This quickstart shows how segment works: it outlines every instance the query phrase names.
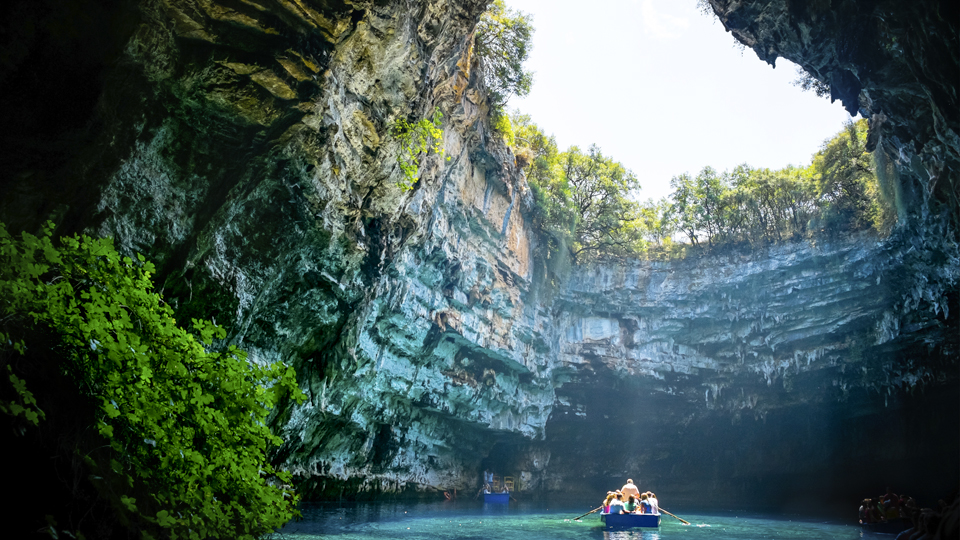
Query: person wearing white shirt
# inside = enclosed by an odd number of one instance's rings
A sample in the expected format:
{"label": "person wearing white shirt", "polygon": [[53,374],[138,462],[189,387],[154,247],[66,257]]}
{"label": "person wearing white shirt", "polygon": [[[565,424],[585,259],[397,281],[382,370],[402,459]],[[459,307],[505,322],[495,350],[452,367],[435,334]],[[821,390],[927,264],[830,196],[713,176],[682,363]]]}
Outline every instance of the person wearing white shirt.
{"label": "person wearing white shirt", "polygon": [[653,492],[647,492],[648,497],[648,501],[649,501],[652,507],[652,513],[659,514],[660,512],[658,504],[658,500]]}

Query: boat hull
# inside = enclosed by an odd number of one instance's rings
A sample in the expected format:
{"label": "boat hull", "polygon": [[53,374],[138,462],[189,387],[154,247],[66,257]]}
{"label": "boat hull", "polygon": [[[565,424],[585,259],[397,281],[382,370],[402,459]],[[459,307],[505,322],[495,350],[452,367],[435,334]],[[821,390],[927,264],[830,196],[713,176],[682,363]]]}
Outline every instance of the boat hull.
{"label": "boat hull", "polygon": [[484,493],[484,503],[509,503],[510,493]]}
{"label": "boat hull", "polygon": [[661,518],[661,514],[609,514],[601,513],[601,520],[606,527],[613,528],[647,527],[652,528],[660,527]]}

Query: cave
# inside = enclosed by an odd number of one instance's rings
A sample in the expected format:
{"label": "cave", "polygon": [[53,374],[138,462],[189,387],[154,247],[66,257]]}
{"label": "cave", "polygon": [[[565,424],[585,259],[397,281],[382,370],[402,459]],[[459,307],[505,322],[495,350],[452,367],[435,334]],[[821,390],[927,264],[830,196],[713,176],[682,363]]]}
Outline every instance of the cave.
{"label": "cave", "polygon": [[[197,316],[219,321],[255,363],[281,361],[295,368],[306,402],[287,402],[270,419],[283,442],[272,455],[308,500],[435,499],[452,490],[474,493],[484,467],[514,477],[518,497],[593,496],[631,476],[685,504],[721,507],[725,498],[760,508],[799,509],[812,497],[840,506],[890,484],[934,498],[949,497],[960,483],[960,201],[959,4],[945,1],[844,0],[827,2],[709,0],[709,7],[732,36],[768,64],[787,57],[823,83],[847,109],[870,120],[869,149],[889,156],[898,184],[901,215],[891,235],[845,234],[748,250],[721,250],[682,260],[576,265],[559,285],[549,284],[526,176],[511,148],[492,133],[482,79],[471,68],[472,32],[488,2],[431,0],[406,3],[377,0],[299,2],[16,0],[5,4],[0,72],[3,136],[0,219],[12,231],[38,231],[49,218],[60,235],[79,233],[112,237],[122,255],[141,253],[157,265],[155,283],[184,325]],[[425,158],[414,190],[398,188],[393,122],[425,116],[442,110],[445,155]]]}

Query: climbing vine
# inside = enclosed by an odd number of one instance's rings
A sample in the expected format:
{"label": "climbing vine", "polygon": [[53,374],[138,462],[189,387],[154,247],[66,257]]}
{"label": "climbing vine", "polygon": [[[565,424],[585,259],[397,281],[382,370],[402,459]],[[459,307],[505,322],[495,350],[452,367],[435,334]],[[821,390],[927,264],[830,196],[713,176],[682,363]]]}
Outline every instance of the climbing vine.
{"label": "climbing vine", "polygon": [[405,191],[411,190],[419,179],[420,155],[429,153],[431,149],[436,153],[442,155],[443,151],[441,145],[443,133],[441,126],[442,114],[439,108],[435,108],[431,117],[411,123],[405,119],[398,120],[393,124],[392,135],[400,142],[401,150],[397,157],[397,162],[403,174],[403,179],[397,184]]}
{"label": "climbing vine", "polygon": [[[221,352],[211,351],[214,340],[225,339],[226,330],[212,322],[194,319],[191,333],[177,325],[170,307],[152,289],[153,265],[138,254],[137,259],[119,256],[110,239],[94,239],[84,236],[62,238],[56,246],[52,239],[53,224],[48,223],[39,236],[24,233],[15,239],[0,222],[0,368],[8,380],[0,382],[0,411],[18,425],[21,440],[31,431],[56,428],[41,408],[44,403],[68,403],[60,410],[88,407],[90,414],[80,435],[59,434],[59,448],[73,446],[74,477],[66,483],[91,482],[100,504],[112,509],[114,521],[142,538],[255,538],[290,520],[298,503],[287,473],[275,470],[266,459],[267,448],[281,442],[264,423],[274,404],[288,396],[303,400],[291,368],[278,363],[264,366],[248,362],[245,352],[231,345]],[[59,524],[63,535],[81,537],[85,527],[77,523]],[[72,395],[45,385],[53,378],[70,381]],[[29,376],[45,363],[49,377]],[[76,436],[68,445],[61,440]]]}

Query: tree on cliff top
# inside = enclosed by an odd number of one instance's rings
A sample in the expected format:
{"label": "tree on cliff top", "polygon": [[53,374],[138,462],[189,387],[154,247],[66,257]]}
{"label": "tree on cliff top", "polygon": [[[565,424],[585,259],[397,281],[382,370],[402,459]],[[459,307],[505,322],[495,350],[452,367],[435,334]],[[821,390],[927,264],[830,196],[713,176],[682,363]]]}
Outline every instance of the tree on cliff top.
{"label": "tree on cliff top", "polygon": [[542,236],[543,244],[547,249],[546,259],[571,258],[576,262],[598,257],[623,256],[640,253],[644,245],[638,204],[630,198],[640,187],[635,175],[621,164],[606,156],[594,145],[585,153],[574,145],[564,152],[558,152],[555,139],[547,135],[525,115],[515,114],[510,120],[517,153],[529,156],[525,171],[534,199],[534,224]]}
{"label": "tree on cliff top", "polygon": [[874,217],[882,212],[880,203],[873,187],[876,183],[872,156],[866,150],[867,122],[864,118],[856,122],[848,122],[840,133],[824,143],[820,151],[815,155],[811,166],[816,176],[819,195],[826,204],[823,219],[824,224],[857,229],[867,228],[878,219]]}
{"label": "tree on cliff top", "polygon": [[560,164],[565,182],[569,190],[571,206],[575,221],[573,251],[574,259],[578,261],[597,256],[622,256],[635,255],[641,251],[643,243],[639,228],[638,204],[630,199],[631,192],[639,190],[639,183],[635,175],[621,164],[602,154],[599,148],[593,145],[586,154],[575,146],[560,155]]}
{"label": "tree on cliff top", "polygon": [[196,336],[177,326],[171,309],[152,289],[153,266],[141,257],[137,261],[118,255],[109,239],[63,238],[59,247],[51,239],[52,223],[38,237],[25,233],[17,240],[0,224],[0,410],[5,429],[15,434],[5,445],[8,459],[30,471],[29,481],[17,484],[18,499],[6,505],[19,513],[6,529],[31,535],[39,528],[51,537],[132,538],[253,538],[270,532],[292,518],[298,498],[287,485],[290,475],[274,469],[266,458],[267,448],[280,442],[264,424],[275,403],[286,396],[301,397],[292,369],[278,364],[263,366],[247,362],[245,353],[232,346],[220,353],[208,350],[214,339],[224,339],[225,330],[207,321],[193,320]]}
{"label": "tree on cliff top", "polygon": [[533,28],[529,15],[509,9],[502,0],[494,0],[477,25],[475,36],[475,50],[482,76],[489,93],[491,108],[496,112],[500,112],[512,95],[524,96],[529,93],[532,83],[532,73],[524,68],[523,64],[527,59],[531,46]]}

